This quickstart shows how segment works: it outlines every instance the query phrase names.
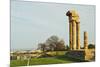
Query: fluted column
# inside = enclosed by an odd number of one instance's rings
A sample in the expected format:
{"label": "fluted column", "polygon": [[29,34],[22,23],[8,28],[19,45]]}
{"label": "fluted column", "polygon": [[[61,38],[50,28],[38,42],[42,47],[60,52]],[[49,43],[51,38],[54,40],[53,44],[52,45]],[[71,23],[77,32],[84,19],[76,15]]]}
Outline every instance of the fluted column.
{"label": "fluted column", "polygon": [[69,38],[70,50],[72,50],[72,22],[69,22]]}
{"label": "fluted column", "polygon": [[[80,28],[78,28],[79,31],[77,32],[76,29],[77,31],[76,26],[77,21],[79,21],[79,17],[76,11],[75,10],[71,10],[67,12],[66,15],[67,16],[69,17],[69,41],[70,49],[72,50],[76,50],[77,49],[76,46],[77,41],[76,40],[77,38],[76,37],[77,35],[75,34],[78,33],[79,34],[80,33]],[[80,46],[79,44],[78,48],[79,50],[79,46]],[[80,35],[77,36],[79,37],[80,37]],[[79,40],[80,40],[80,38],[77,39]],[[79,43],[80,41],[77,42]]]}
{"label": "fluted column", "polygon": [[72,24],[72,40],[73,50],[76,50],[76,23],[73,19]]}
{"label": "fluted column", "polygon": [[77,26],[77,30],[76,28],[77,32],[77,36],[76,34],[77,40],[77,48],[79,51],[80,47],[80,22],[78,22],[76,26]]}
{"label": "fluted column", "polygon": [[84,35],[84,49],[88,49],[88,34],[85,30]]}

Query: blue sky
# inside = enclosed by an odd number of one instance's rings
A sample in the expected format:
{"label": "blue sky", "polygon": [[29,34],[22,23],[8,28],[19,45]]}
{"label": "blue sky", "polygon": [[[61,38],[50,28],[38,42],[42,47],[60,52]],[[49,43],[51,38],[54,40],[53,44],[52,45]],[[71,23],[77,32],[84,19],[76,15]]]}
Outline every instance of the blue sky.
{"label": "blue sky", "polygon": [[95,6],[91,5],[81,5],[67,4],[51,3],[35,2],[27,1],[29,2],[25,1],[11,1],[11,50],[16,49],[30,49],[34,48],[33,49],[37,48],[38,43],[45,42],[45,40],[49,37],[53,35],[57,35],[60,38],[64,39],[67,45],[68,43],[69,45],[69,26],[68,17],[66,16],[66,12],[69,10],[75,9],[78,13],[80,17],[80,23],[81,33],[80,31],[81,39],[81,47],[83,44],[83,35],[84,31],[88,31],[89,43],[94,43],[95,41]]}

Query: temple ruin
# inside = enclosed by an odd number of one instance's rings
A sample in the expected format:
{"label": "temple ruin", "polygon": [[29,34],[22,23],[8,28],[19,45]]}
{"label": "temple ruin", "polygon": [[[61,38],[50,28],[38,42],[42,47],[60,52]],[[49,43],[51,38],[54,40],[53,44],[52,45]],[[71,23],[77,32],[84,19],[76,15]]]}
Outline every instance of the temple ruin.
{"label": "temple ruin", "polygon": [[92,60],[90,59],[94,58],[94,57],[95,53],[94,55],[95,50],[92,50],[88,49],[88,34],[85,30],[84,35],[84,49],[81,49],[80,38],[80,19],[78,14],[75,10],[71,10],[67,12],[66,15],[67,16],[69,17],[69,42],[70,50],[69,50],[67,55],[72,58],[86,60]]}
{"label": "temple ruin", "polygon": [[69,36],[70,36],[69,39],[70,37],[69,41],[70,45],[70,49],[73,50],[80,49],[80,21],[79,16],[76,11],[72,10],[70,11],[68,11],[66,15],[69,17],[69,33],[70,31]]}

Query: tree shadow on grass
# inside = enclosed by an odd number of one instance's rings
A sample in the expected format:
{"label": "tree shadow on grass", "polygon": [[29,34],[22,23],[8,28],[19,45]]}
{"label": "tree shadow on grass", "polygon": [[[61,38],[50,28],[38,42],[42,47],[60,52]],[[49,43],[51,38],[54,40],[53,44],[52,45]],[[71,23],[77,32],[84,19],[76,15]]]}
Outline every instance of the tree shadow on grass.
{"label": "tree shadow on grass", "polygon": [[75,62],[86,62],[88,61],[77,59],[67,57],[67,55],[63,55],[61,56],[56,56],[55,58],[66,61],[69,61],[74,63]]}

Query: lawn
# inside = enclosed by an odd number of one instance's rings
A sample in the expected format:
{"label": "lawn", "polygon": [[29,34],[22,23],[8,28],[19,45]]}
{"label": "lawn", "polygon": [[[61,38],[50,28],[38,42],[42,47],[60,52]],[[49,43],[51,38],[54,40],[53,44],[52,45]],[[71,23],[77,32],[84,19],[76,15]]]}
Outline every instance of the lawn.
{"label": "lawn", "polygon": [[[55,64],[68,63],[82,62],[85,62],[83,61],[70,58],[68,58],[66,54],[65,55],[66,51],[54,51],[52,52],[47,52],[48,55],[51,55],[49,56],[44,57],[46,56],[44,56],[40,58],[31,58],[29,64],[30,65],[38,65],[51,64]],[[27,66],[27,64],[28,60],[11,60],[10,67],[23,66]]]}
{"label": "lawn", "polygon": [[[68,58],[64,56],[55,56],[57,57],[53,57],[43,58],[34,58],[30,59],[30,64],[28,65],[40,65],[49,64],[53,64],[66,63],[71,63],[76,61],[71,60]],[[27,64],[27,60],[11,60],[10,67],[22,66],[26,66]]]}

